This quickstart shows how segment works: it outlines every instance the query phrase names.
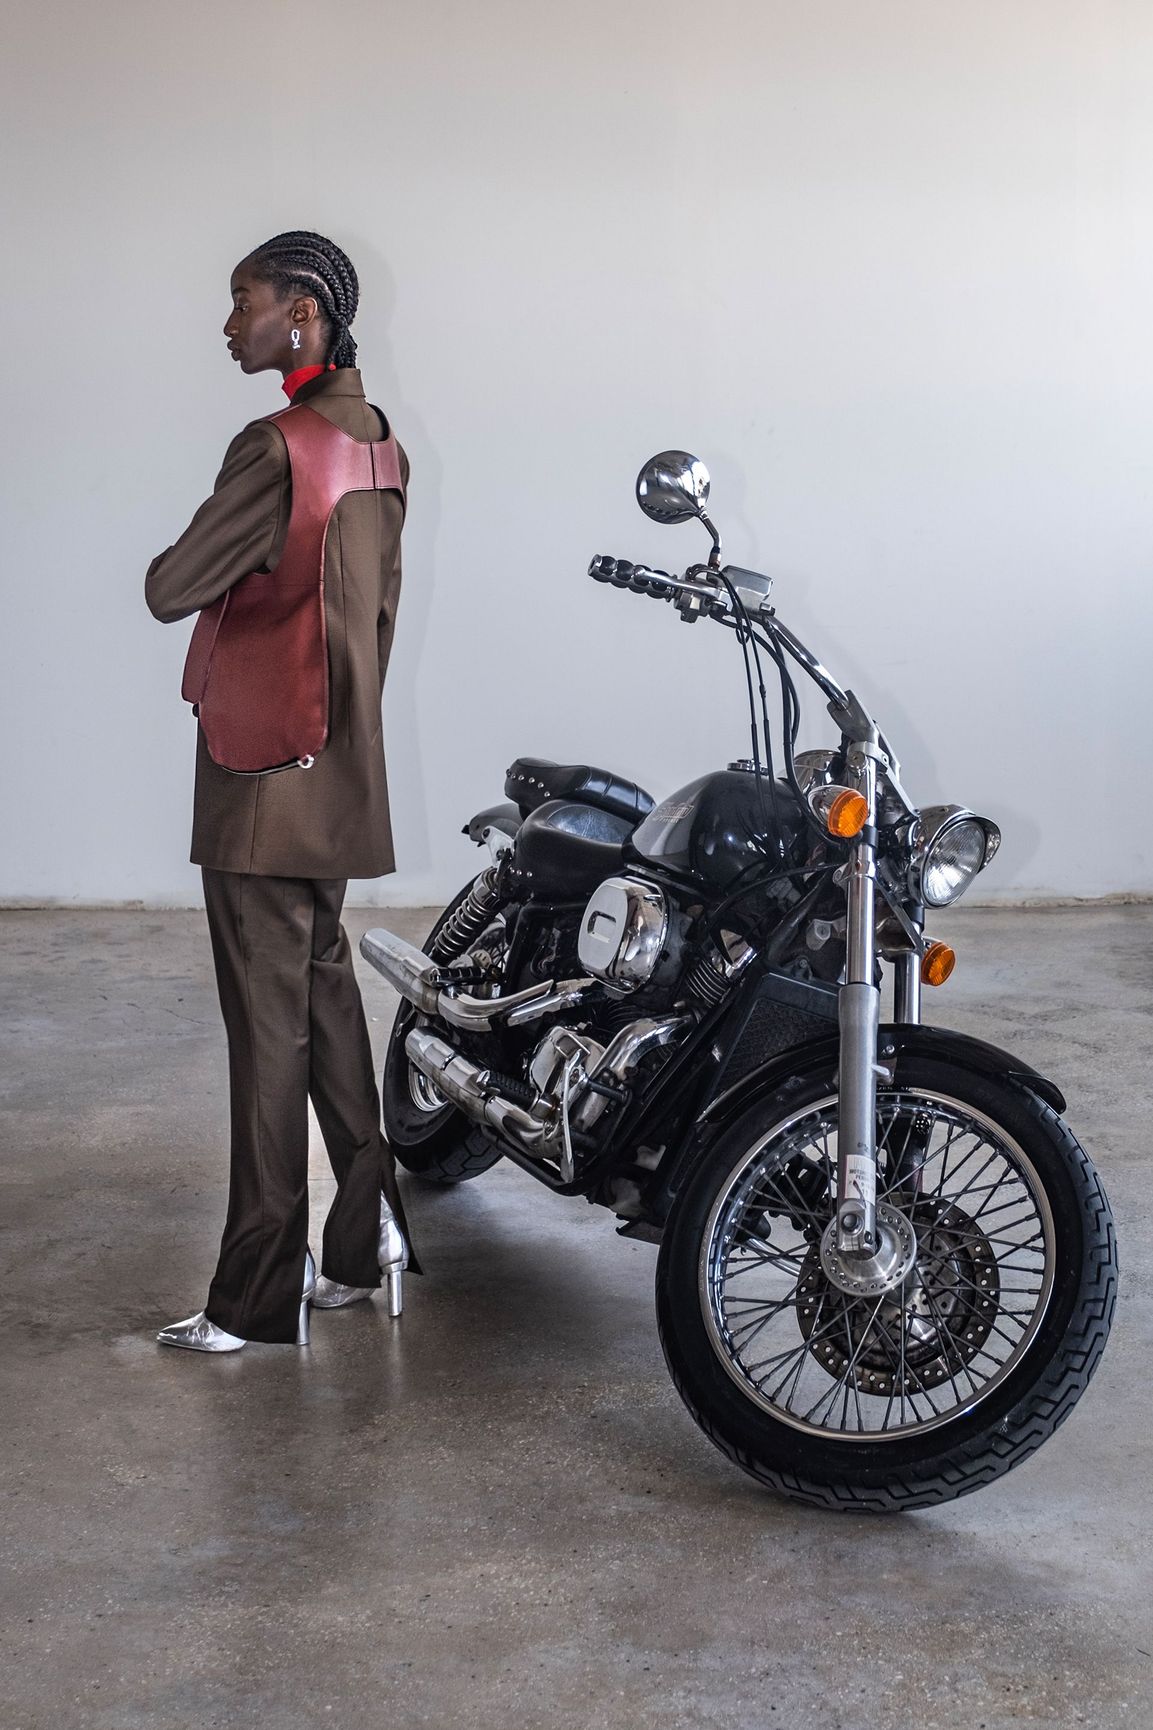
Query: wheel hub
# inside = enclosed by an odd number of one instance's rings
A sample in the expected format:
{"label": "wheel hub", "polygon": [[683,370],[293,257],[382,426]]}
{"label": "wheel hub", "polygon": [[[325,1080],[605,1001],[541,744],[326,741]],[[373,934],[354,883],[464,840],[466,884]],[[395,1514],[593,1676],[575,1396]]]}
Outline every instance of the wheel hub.
{"label": "wheel hub", "polygon": [[853,1297],[876,1297],[893,1290],[903,1283],[915,1264],[917,1253],[917,1237],[909,1218],[893,1206],[882,1202],[876,1209],[877,1248],[871,1256],[844,1255],[836,1247],[837,1224],[832,1220],[822,1234],[820,1249],[821,1266],[828,1280],[841,1291]]}
{"label": "wheel hub", "polygon": [[[888,1257],[890,1285],[860,1289],[845,1286],[846,1268],[829,1264],[828,1256],[836,1258],[832,1224],[808,1252],[798,1285],[798,1323],[814,1355],[829,1375],[844,1378],[859,1391],[876,1395],[919,1395],[955,1377],[959,1365],[970,1361],[983,1348],[997,1314],[999,1290],[996,1262],[987,1239],[960,1210],[939,1201],[915,1203],[915,1223],[885,1203],[878,1208],[879,1255]],[[895,1239],[905,1242],[898,1219],[914,1238],[913,1254],[901,1274]],[[860,1300],[871,1297],[883,1300],[873,1314]],[[838,1293],[839,1313],[830,1309],[830,1287]],[[875,1257],[859,1261],[862,1276],[867,1274]]]}
{"label": "wheel hub", "polygon": [[699,1266],[702,1305],[716,1357],[753,1406],[802,1433],[854,1440],[884,1440],[934,1430],[981,1403],[1020,1363],[1036,1336],[1054,1288],[1057,1232],[1042,1177],[1026,1152],[998,1123],[951,1095],[912,1085],[878,1091],[878,1254],[854,1260],[837,1256],[830,1222],[836,1205],[837,1094],[801,1101],[744,1152],[712,1205]]}
{"label": "wheel hub", "polygon": [[423,1113],[433,1115],[444,1110],[446,1106],[450,1103],[430,1079],[409,1062],[407,1066],[409,1095],[414,1105]]}

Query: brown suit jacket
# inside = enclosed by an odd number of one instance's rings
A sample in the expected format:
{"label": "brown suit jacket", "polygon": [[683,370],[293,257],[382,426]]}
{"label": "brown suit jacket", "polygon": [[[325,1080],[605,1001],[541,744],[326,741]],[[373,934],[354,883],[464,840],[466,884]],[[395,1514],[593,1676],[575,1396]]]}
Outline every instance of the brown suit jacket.
{"label": "brown suit jacket", "polygon": [[[191,862],[217,870],[291,877],[341,878],[378,876],[395,869],[381,723],[381,701],[401,583],[400,538],[405,506],[396,492],[359,492],[346,495],[335,508],[328,532],[325,560],[325,598],[330,680],[330,738],[312,768],[251,777],[232,774],[212,762],[198,727]],[[258,419],[245,427],[230,444],[214,489],[176,544],[152,562],[146,577],[146,600],[155,618],[170,623],[198,611],[251,571],[275,567],[284,543],[291,506],[290,468],[284,439],[273,423]],[[344,367],[305,383],[294,396],[356,439],[371,441],[387,436],[388,428],[366,401],[359,370]],[[409,462],[401,450],[401,474],[407,486]]]}

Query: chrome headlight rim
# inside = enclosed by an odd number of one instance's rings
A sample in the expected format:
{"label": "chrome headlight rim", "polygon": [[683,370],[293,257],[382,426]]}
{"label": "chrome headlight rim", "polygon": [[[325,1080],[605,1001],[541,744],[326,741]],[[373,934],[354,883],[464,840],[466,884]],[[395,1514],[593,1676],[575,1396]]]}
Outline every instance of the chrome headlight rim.
{"label": "chrome headlight rim", "polygon": [[806,797],[816,789],[829,785],[833,780],[833,765],[841,754],[835,749],[819,748],[796,753],[794,760],[794,767],[799,787]]}
{"label": "chrome headlight rim", "polygon": [[[955,805],[940,805],[919,810],[913,829],[908,884],[910,892],[923,906],[938,909],[955,904],[967,891],[975,879],[990,862],[1000,846],[1001,833],[997,824],[968,808]],[[952,894],[943,897],[928,893],[927,879],[934,862],[934,853],[963,825],[975,825],[983,838],[981,858]]]}

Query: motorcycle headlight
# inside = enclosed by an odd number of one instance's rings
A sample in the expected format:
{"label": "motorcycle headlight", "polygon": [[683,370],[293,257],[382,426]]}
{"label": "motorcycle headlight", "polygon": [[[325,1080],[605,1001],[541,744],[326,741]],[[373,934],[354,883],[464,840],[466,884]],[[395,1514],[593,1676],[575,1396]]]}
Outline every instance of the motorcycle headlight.
{"label": "motorcycle headlight", "polygon": [[795,771],[802,793],[807,796],[816,789],[830,784],[833,779],[833,765],[838,755],[836,751],[828,749],[815,749],[797,753],[794,762]]}
{"label": "motorcycle headlight", "polygon": [[975,877],[993,857],[1000,844],[1000,831],[996,824],[961,807],[942,806],[923,809],[919,814],[914,834],[909,887],[912,893],[927,906],[938,908],[952,904],[965,892]]}

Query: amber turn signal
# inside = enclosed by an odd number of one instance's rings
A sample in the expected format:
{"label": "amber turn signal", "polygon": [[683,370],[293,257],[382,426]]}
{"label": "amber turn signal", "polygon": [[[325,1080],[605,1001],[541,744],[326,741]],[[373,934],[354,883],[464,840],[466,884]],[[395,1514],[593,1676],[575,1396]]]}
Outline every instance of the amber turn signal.
{"label": "amber turn signal", "polygon": [[865,826],[868,819],[868,803],[863,795],[853,789],[844,789],[833,799],[826,812],[826,825],[831,834],[842,839],[855,838]]}
{"label": "amber turn signal", "polygon": [[956,955],[952,948],[943,942],[935,941],[927,945],[922,957],[920,973],[923,983],[932,986],[939,986],[945,983],[953,972],[956,960]]}

